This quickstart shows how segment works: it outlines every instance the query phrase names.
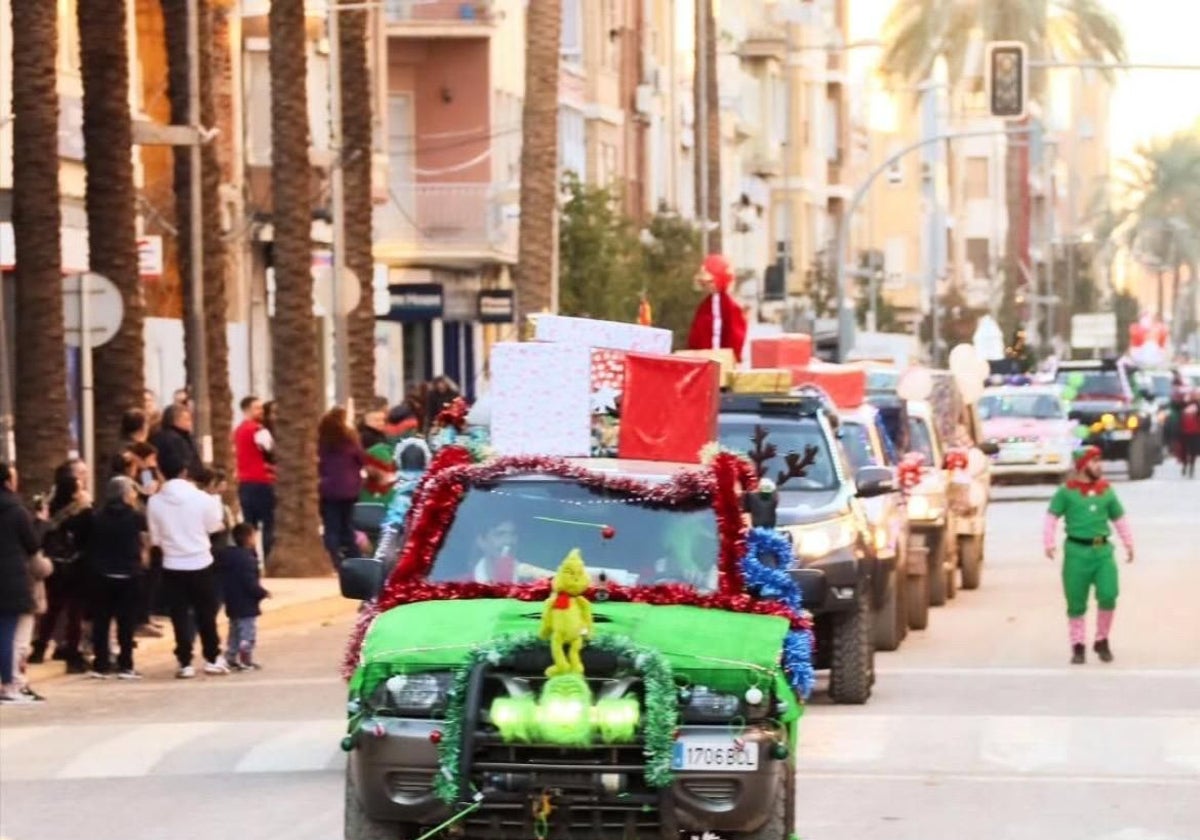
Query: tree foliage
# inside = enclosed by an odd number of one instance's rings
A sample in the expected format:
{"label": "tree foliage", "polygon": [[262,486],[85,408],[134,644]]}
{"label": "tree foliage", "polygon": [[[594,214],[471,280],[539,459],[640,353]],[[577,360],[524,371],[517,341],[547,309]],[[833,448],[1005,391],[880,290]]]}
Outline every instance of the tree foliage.
{"label": "tree foliage", "polygon": [[691,223],[675,214],[663,210],[653,216],[643,231],[621,212],[620,190],[585,183],[569,172],[561,182],[565,200],[562,207],[559,230],[560,266],[560,309],[563,314],[617,321],[634,322],[643,293],[651,304],[654,324],[674,331],[677,347],[682,345],[701,294],[694,288],[693,279],[701,260],[699,233]]}

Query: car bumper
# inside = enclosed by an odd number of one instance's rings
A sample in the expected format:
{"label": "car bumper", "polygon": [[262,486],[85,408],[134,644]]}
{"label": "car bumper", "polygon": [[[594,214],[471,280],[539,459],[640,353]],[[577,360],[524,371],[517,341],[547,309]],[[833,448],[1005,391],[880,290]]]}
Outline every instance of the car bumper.
{"label": "car bumper", "polygon": [[1113,430],[1090,435],[1081,444],[1087,446],[1094,446],[1100,449],[1104,460],[1124,460],[1128,458],[1131,443],[1137,433],[1129,430]]}
{"label": "car bumper", "polygon": [[[429,740],[430,733],[444,724],[435,720],[388,719],[384,736],[364,735],[349,756],[349,777],[368,816],[376,820],[430,826],[442,823],[451,812],[436,796],[431,783],[438,771],[437,749]],[[773,780],[778,760],[771,756],[775,734],[750,725],[739,736],[748,744],[758,744],[759,764],[754,771],[677,772],[671,790],[678,827],[686,831],[753,832],[762,826],[772,810]],[[527,799],[547,785],[535,778],[537,765],[529,764],[529,772],[506,772],[499,787],[479,787],[484,796],[477,816],[483,822],[495,815],[505,815],[504,820],[522,820],[528,809]],[[595,814],[620,815],[624,810],[644,810],[612,787],[620,769],[599,763],[587,765],[595,782],[592,792],[573,787],[570,810],[586,822]],[[682,726],[680,736],[728,736],[729,726]],[[524,838],[528,833],[514,828],[511,836]],[[374,721],[363,728],[370,732]]]}
{"label": "car bumper", "polygon": [[[863,564],[852,547],[835,550],[820,558],[802,559],[802,566],[805,576],[796,578],[801,590],[801,602],[806,610],[816,615],[850,610],[854,605],[861,577]],[[873,559],[864,562],[874,563]]]}

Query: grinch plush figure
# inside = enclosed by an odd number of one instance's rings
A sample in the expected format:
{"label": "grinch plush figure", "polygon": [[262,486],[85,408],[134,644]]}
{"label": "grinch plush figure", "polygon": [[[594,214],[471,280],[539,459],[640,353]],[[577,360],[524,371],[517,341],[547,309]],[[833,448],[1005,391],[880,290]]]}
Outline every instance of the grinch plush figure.
{"label": "grinch plush figure", "polygon": [[548,677],[576,674],[581,675],[584,670],[580,654],[585,640],[593,631],[592,607],[584,595],[591,583],[579,549],[571,551],[560,565],[554,578],[551,595],[544,606],[540,633],[541,638],[549,640],[554,663],[545,671]]}

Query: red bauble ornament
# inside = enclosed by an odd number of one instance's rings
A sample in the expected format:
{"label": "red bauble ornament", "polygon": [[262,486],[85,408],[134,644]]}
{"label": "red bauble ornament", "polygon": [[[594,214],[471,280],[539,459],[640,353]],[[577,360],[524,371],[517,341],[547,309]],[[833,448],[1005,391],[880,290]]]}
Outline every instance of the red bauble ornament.
{"label": "red bauble ornament", "polygon": [[605,525],[601,530],[601,535],[603,539],[610,540],[614,538],[616,534],[615,528],[609,525]]}
{"label": "red bauble ornament", "polygon": [[435,745],[440,744],[443,738],[443,733],[439,730],[434,730],[430,732],[429,737],[430,742]]}

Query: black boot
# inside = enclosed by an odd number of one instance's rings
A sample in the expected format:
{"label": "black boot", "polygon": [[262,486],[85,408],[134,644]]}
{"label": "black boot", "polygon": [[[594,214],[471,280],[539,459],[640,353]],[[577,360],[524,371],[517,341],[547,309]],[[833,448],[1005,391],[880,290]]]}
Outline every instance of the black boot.
{"label": "black boot", "polygon": [[1085,663],[1085,644],[1073,644],[1073,654],[1071,660],[1071,664],[1079,665]]}
{"label": "black boot", "polygon": [[34,642],[31,647],[31,651],[27,659],[27,664],[37,665],[42,664],[45,660],[46,644],[43,642]]}
{"label": "black boot", "polygon": [[1111,663],[1114,658],[1107,639],[1095,641],[1094,649],[1100,660],[1105,663]]}
{"label": "black boot", "polygon": [[81,654],[77,653],[71,653],[66,658],[66,674],[83,674],[88,673],[89,669],[87,662]]}

